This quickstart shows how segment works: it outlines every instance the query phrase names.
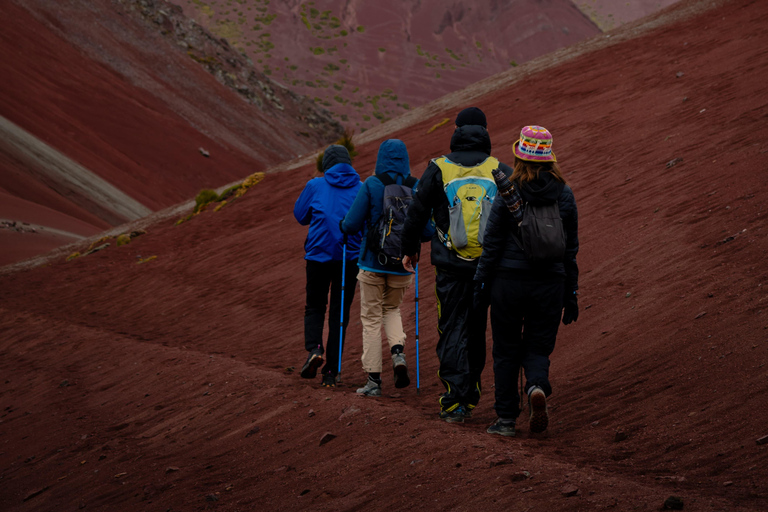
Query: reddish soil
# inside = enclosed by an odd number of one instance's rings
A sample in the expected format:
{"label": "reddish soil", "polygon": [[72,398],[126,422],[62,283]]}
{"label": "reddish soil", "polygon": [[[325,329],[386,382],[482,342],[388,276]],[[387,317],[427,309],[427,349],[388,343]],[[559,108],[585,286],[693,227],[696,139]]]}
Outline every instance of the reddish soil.
{"label": "reddish soil", "polygon": [[[206,212],[179,226],[163,220],[127,246],[109,249],[65,263],[61,257],[30,270],[6,269],[0,277],[0,501],[8,511],[67,510],[385,510],[419,507],[426,510],[658,510],[669,495],[681,496],[688,511],[755,511],[768,509],[768,445],[755,442],[768,434],[768,296],[767,292],[768,126],[768,6],[762,1],[705,2],[713,7],[690,18],[669,13],[667,24],[617,44],[587,52],[472,101],[486,111],[497,157],[510,161],[512,142],[523,124],[540,123],[553,131],[557,155],[580,203],[581,314],[577,323],[562,327],[552,362],[551,426],[546,436],[529,436],[523,414],[517,439],[497,438],[484,433],[494,419],[491,360],[483,377],[485,396],[471,421],[459,426],[439,422],[433,276],[426,257],[421,270],[421,394],[413,386],[395,392],[386,373],[382,399],[358,398],[353,389],[366,378],[359,367],[361,326],[351,322],[340,387],[330,391],[295,375],[305,356],[302,345],[304,270],[302,244],[305,232],[291,217],[293,202],[313,172],[312,166],[273,174],[220,212]],[[427,130],[466,102],[390,135],[406,141],[417,176],[430,157],[446,152],[451,129]],[[366,176],[372,169],[379,140],[362,145],[355,166]],[[413,302],[402,307],[407,330],[413,332]],[[320,446],[326,432],[337,437]],[[407,350],[414,368],[412,338]],[[137,266],[137,258],[158,257]]]}
{"label": "reddish soil", "polygon": [[602,30],[607,31],[652,14],[675,3],[680,0],[644,0],[622,1],[600,0],[572,0],[574,4]]}
{"label": "reddish soil", "polygon": [[[286,90],[272,91],[282,104],[278,109],[271,100],[255,105],[221,83],[187,52],[200,52],[205,43],[201,40],[194,49],[184,49],[171,39],[164,27],[141,18],[130,1],[97,0],[65,2],[30,1],[5,3],[4,12],[9,20],[0,36],[0,114],[100,177],[152,210],[170,206],[197,194],[201,189],[221,186],[285,160],[307,153],[335,138],[334,132],[310,127],[300,115],[304,108],[302,100]],[[14,196],[58,211],[101,229],[136,218],[105,215],[97,201],[41,176],[37,169],[20,160],[0,143],[0,188]],[[169,9],[163,23],[175,22],[190,34],[192,30]],[[24,252],[40,243],[39,237],[23,237],[31,247],[14,247]],[[246,60],[233,50],[223,47],[231,61]],[[257,73],[270,91],[269,79]],[[204,148],[211,157],[205,158],[198,148]],[[8,252],[4,251],[2,263],[8,263]],[[240,74],[253,72],[241,65]]]}

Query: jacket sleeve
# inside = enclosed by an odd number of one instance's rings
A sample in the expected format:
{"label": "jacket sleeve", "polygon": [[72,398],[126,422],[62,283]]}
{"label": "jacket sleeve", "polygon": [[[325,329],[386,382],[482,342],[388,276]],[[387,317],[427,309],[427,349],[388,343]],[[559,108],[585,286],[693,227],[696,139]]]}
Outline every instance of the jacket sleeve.
{"label": "jacket sleeve", "polygon": [[566,293],[571,293],[578,290],[578,283],[579,271],[576,258],[579,249],[578,230],[578,213],[575,198],[570,187],[566,186],[564,189],[559,202],[559,206],[563,220],[563,224],[566,234],[566,249],[565,256],[563,261],[566,273],[565,290]]}
{"label": "jacket sleeve", "polygon": [[314,180],[310,180],[305,187],[296,202],[294,208],[294,216],[301,225],[307,225],[311,223],[312,213],[311,203],[314,197],[314,192],[315,186],[313,183]]}
{"label": "jacket sleeve", "polygon": [[475,281],[486,282],[491,278],[496,267],[504,254],[504,250],[512,225],[512,215],[501,197],[497,195],[493,203],[484,234],[483,241],[483,251],[478,262],[477,268],[474,279]]}
{"label": "jacket sleeve", "polygon": [[421,238],[426,232],[434,205],[435,188],[439,187],[442,194],[442,188],[438,181],[439,168],[431,161],[414,190],[413,200],[408,209],[402,235],[402,255],[412,256],[420,251]]}
{"label": "jacket sleeve", "polygon": [[348,234],[355,234],[361,231],[370,212],[370,205],[371,197],[368,179],[360,188],[351,207],[342,221],[341,226],[342,232]]}

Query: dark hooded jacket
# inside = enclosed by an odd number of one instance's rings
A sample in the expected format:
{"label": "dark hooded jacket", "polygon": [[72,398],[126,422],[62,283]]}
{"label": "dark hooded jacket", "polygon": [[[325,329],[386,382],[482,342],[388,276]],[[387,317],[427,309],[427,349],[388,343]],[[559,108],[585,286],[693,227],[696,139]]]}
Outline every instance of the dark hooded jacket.
{"label": "dark hooded jacket", "polygon": [[[305,259],[322,262],[343,260],[343,236],[339,227],[340,221],[348,211],[362,185],[358,173],[350,164],[349,152],[342,146],[332,145],[325,152],[323,160],[324,177],[314,178],[308,182],[295,204],[294,216],[301,225],[310,225],[305,243]],[[360,242],[360,232],[354,232],[347,240],[346,260],[353,260],[358,257]]]}
{"label": "dark hooded jacket", "polygon": [[[425,225],[429,222],[430,218],[434,218],[435,224],[442,232],[447,233],[449,226],[449,204],[444,188],[441,170],[434,162],[430,162],[415,189],[414,200],[409,209],[403,233],[403,254],[410,256],[418,252],[420,248],[420,237]],[[477,125],[465,125],[455,129],[450,144],[451,153],[444,155],[451,161],[464,166],[473,166],[481,163],[491,155],[491,143],[487,128]],[[431,252],[432,264],[438,267],[467,274],[471,277],[476,272],[477,260],[469,261],[459,258],[455,252],[445,247],[436,234],[432,237]],[[512,170],[507,166],[500,163],[500,168],[510,176]]]}
{"label": "dark hooded jacket", "polygon": [[530,262],[512,235],[518,236],[519,229],[512,215],[502,200],[494,201],[484,236],[483,253],[478,264],[475,280],[487,283],[497,272],[508,272],[535,277],[542,277],[547,274],[565,276],[565,289],[568,294],[578,289],[578,269],[576,257],[579,248],[578,231],[578,217],[575,199],[571,188],[559,181],[550,172],[541,172],[538,178],[524,184],[514,183],[525,203],[540,205],[557,202],[566,235],[566,251],[562,262]]}
{"label": "dark hooded jacket", "polygon": [[405,145],[401,140],[391,139],[383,142],[379,148],[374,175],[366,179],[359,191],[352,206],[343,221],[342,226],[343,231],[348,233],[363,230],[363,235],[358,263],[359,268],[372,272],[408,275],[404,268],[401,272],[393,271],[382,266],[373,252],[366,249],[368,232],[370,225],[378,220],[382,211],[385,184],[375,176],[386,174],[398,184],[402,184],[410,175],[409,156]]}

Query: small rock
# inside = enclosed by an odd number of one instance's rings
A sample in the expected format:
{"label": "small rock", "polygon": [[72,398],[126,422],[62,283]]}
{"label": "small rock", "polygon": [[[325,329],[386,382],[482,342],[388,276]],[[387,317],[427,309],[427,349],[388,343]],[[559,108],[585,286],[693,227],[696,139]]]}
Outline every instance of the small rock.
{"label": "small rock", "polygon": [[733,485],[733,481],[727,481],[722,484],[727,487],[728,486],[729,486]]}
{"label": "small rock", "polygon": [[320,441],[319,446],[321,446],[331,441],[337,437],[337,436],[329,432],[327,432],[321,437]]}
{"label": "small rock", "polygon": [[676,73],[676,78],[680,78],[685,75],[684,74],[682,71],[680,71]]}
{"label": "small rock", "polygon": [[315,416],[315,413],[313,409],[310,409],[308,412],[308,417],[312,417]]}
{"label": "small rock", "polygon": [[64,387],[68,387],[70,384],[68,380],[63,380],[59,385],[59,387],[63,388]]}
{"label": "small rock", "polygon": [[308,489],[304,489],[299,495],[299,496],[303,496],[309,493],[310,492],[312,492]]}
{"label": "small rock", "polygon": [[701,312],[697,314],[694,319],[698,319],[701,318],[706,315],[706,312]]}
{"label": "small rock", "polygon": [[219,497],[215,494],[209,494],[205,496],[206,501],[213,502],[219,501]]}
{"label": "small rock", "polygon": [[674,166],[683,161],[683,158],[674,158],[674,159],[668,162],[667,161],[666,167],[669,168],[673,167]]}
{"label": "small rock", "polygon": [[210,155],[208,151],[201,147],[197,149],[200,151],[199,152],[205,157],[208,158]]}
{"label": "small rock", "polygon": [[51,487],[49,485],[38,490],[33,492],[26,496],[23,500],[23,502],[25,502],[41,494],[46,491]]}
{"label": "small rock", "polygon": [[494,467],[511,464],[513,463],[513,458],[507,454],[506,456],[502,455],[494,454],[489,456],[485,460],[489,462],[489,467]]}
{"label": "small rock", "polygon": [[597,427],[601,421],[597,420],[591,423],[592,428],[593,427]]}
{"label": "small rock", "polygon": [[624,441],[628,438],[628,434],[624,432],[619,430],[620,431],[616,431],[614,438],[614,442],[620,442]]}
{"label": "small rock", "polygon": [[168,474],[170,473],[179,471],[179,469],[180,468],[171,466],[171,467],[166,468],[165,473]]}
{"label": "small rock", "polygon": [[663,505],[663,509],[672,510],[682,510],[684,506],[683,499],[677,496],[670,496],[665,500]]}
{"label": "small rock", "polygon": [[631,292],[627,292],[625,296],[627,298],[631,297]]}
{"label": "small rock", "polygon": [[561,494],[566,497],[578,496],[579,492],[580,492],[578,487],[569,484],[569,485],[564,486],[561,490]]}
{"label": "small rock", "polygon": [[530,473],[526,471],[521,471],[523,472],[517,472],[510,475],[510,480],[514,482],[517,482],[526,480],[530,478]]}
{"label": "small rock", "polygon": [[768,443],[768,435],[762,437],[757,439],[756,442],[758,445],[762,445]]}
{"label": "small rock", "polygon": [[260,427],[259,426],[255,426],[246,434],[246,438],[251,436],[259,432],[260,431]]}

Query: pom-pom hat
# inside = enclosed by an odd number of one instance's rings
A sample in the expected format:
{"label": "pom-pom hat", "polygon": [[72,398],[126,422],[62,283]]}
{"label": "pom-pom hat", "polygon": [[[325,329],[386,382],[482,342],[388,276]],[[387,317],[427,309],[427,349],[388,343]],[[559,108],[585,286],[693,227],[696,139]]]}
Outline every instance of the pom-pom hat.
{"label": "pom-pom hat", "polygon": [[538,162],[556,162],[555,154],[552,151],[552,146],[553,138],[550,132],[544,127],[532,125],[523,127],[520,134],[520,139],[514,143],[513,150],[517,158],[527,161]]}

